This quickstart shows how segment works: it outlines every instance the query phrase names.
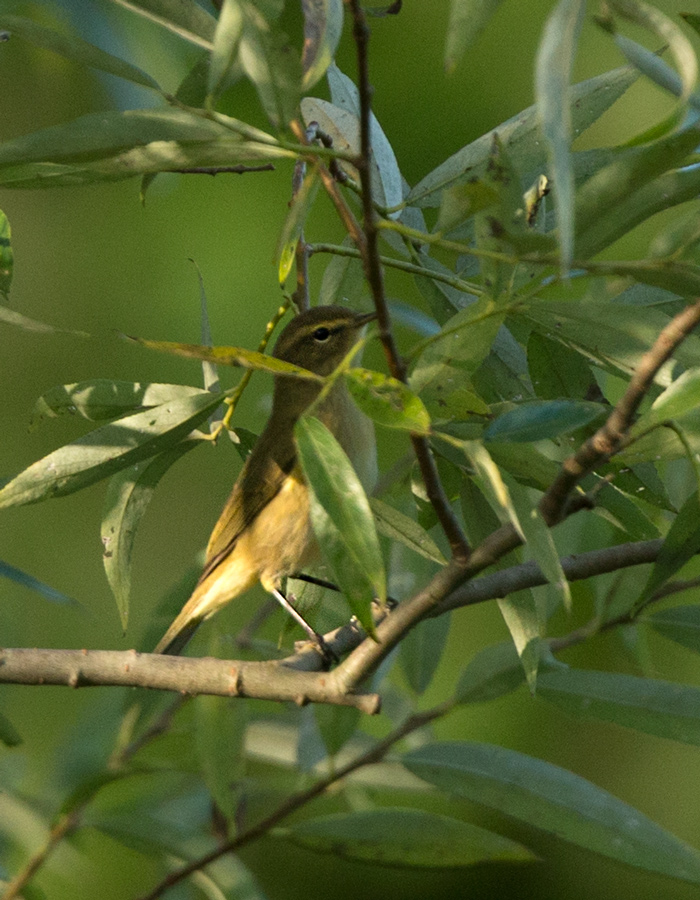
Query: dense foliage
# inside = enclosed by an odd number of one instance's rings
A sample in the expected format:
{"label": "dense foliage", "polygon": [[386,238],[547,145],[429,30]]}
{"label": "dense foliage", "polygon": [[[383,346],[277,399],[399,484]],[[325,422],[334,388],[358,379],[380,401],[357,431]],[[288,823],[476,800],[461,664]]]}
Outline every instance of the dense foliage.
{"label": "dense foliage", "polygon": [[[280,0],[224,0],[207,7],[192,0],[114,0],[129,8],[136,37],[146,18],[196,48],[197,57],[171,95],[146,71],[52,25],[49,1],[32,17],[0,12],[4,39],[26,42],[150,90],[154,106],[96,112],[0,143],[0,189],[55,188],[138,178],[150,204],[162,173],[256,177],[272,163],[289,171],[289,193],[276,198],[277,209],[289,206],[274,255],[284,306],[271,301],[259,351],[211,345],[203,287],[202,345],[138,339],[143,348],[201,360],[201,385],[109,379],[96,358],[93,379],[56,386],[37,399],[35,422],[71,414],[91,428],[3,482],[0,508],[34,504],[107,482],[102,531],[105,570],[125,630],[129,621],[133,556],[139,525],[166,472],[229,432],[244,459],[255,437],[237,423],[237,407],[255,369],[289,376],[263,351],[288,308],[333,303],[377,311],[370,370],[347,361],[332,377],[345,379],[356,403],[376,424],[384,468],[375,497],[365,498],[339,447],[309,411],[296,426],[300,457],[313,492],[326,576],[341,585],[349,607],[318,585],[290,584],[340,658],[329,674],[313,649],[283,650],[250,627],[235,647],[217,616],[191,652],[239,658],[218,664],[115,653],[7,649],[0,651],[0,681],[102,686],[113,698],[63,746],[50,789],[17,770],[23,721],[0,715],[4,765],[0,765],[0,873],[6,897],[79,897],[83,867],[106,853],[95,832],[132,850],[133,881],[144,896],[285,897],[279,885],[260,886],[265,861],[253,856],[248,867],[233,853],[265,839],[289,865],[291,845],[310,864],[294,875],[300,894],[315,896],[317,854],[330,854],[351,871],[457,869],[450,892],[474,863],[528,868],[558,845],[538,842],[537,830],[647,873],[698,885],[700,852],[655,822],[641,790],[638,809],[565,767],[495,743],[437,738],[443,721],[516,693],[523,707],[540,699],[571,713],[571,733],[582,734],[592,718],[694,746],[700,745],[700,688],[655,678],[646,636],[653,633],[698,654],[700,618],[693,558],[700,548],[700,301],[698,194],[697,58],[690,37],[700,18],[689,14],[686,26],[640,0],[605,0],[596,21],[628,64],[570,85],[581,23],[594,12],[584,0],[553,3],[535,60],[536,103],[448,157],[411,186],[371,107],[372,23],[412,14],[409,3],[362,10],[359,0],[308,0],[292,11]],[[577,150],[571,145],[641,78],[653,81],[668,97],[667,115],[621,146]],[[451,71],[497,11],[500,1],[452,0],[444,64]],[[51,328],[17,313],[10,301],[13,263],[9,223],[0,232],[0,323],[33,332]],[[510,637],[466,650],[463,623],[485,602],[497,603]],[[597,669],[592,648],[602,632],[625,635],[626,672]],[[270,130],[236,118],[236,88],[252,83]],[[337,211],[344,237],[312,242],[307,236],[322,205]],[[645,222],[651,235],[646,252],[619,259],[619,241]],[[7,562],[0,574],[55,600],[59,593]],[[190,582],[166,602],[153,637],[186,597]],[[234,388],[222,388],[216,368],[245,369]],[[333,61],[344,46],[353,48],[355,71],[343,72]],[[631,23],[657,47],[660,55],[623,34]],[[291,18],[304,33],[303,51],[284,33]],[[351,612],[377,640],[346,623]],[[81,858],[69,872],[67,845]],[[148,686],[182,691],[175,699]]]}

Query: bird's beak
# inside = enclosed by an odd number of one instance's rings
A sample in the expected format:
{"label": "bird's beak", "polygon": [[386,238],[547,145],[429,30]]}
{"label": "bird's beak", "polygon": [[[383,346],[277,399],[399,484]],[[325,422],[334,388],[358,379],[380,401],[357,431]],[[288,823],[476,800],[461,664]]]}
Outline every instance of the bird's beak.
{"label": "bird's beak", "polygon": [[356,321],[358,327],[364,326],[370,322],[377,320],[377,314],[375,310],[374,312],[363,314],[358,314]]}

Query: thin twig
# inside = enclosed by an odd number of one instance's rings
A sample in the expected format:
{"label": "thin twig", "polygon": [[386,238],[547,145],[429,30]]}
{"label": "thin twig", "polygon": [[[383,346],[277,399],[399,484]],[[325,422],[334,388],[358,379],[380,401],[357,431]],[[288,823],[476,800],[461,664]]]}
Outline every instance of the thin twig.
{"label": "thin twig", "polygon": [[162,170],[168,172],[180,174],[202,174],[211,176],[215,176],[219,174],[243,174],[255,172],[270,171],[275,171],[275,165],[270,163],[251,166],[239,164],[229,166],[209,167],[194,167]]}
{"label": "thin twig", "polygon": [[217,848],[165,877],[152,891],[138,900],[156,900],[170,888],[228,853],[235,852],[266,834],[290,815],[320,796],[331,786],[363,767],[381,762],[392,747],[406,736],[450,712],[455,707],[455,701],[451,699],[429,710],[409,716],[405,721],[386,737],[360,756],[319,780],[309,788],[292,795],[286,799],[267,817]]}
{"label": "thin twig", "polygon": [[[370,32],[359,0],[347,0],[353,19],[353,33],[357,53],[360,118],[360,151],[355,161],[361,182],[364,242],[357,245],[362,257],[363,267],[377,313],[380,339],[383,345],[391,375],[404,383],[407,379],[406,367],[395,342],[384,286],[383,272],[378,246],[378,236],[371,175],[371,103],[372,89],[369,77],[368,48]],[[469,545],[442,485],[428,440],[423,436],[412,434],[411,440],[420,468],[427,494],[449,543],[454,559],[464,563],[469,557]]]}

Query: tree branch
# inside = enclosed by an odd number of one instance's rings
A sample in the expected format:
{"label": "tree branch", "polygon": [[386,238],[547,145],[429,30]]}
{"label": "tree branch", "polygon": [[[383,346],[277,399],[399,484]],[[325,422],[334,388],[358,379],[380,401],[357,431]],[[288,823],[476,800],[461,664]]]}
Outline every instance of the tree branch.
{"label": "tree branch", "polygon": [[[383,271],[378,248],[378,234],[371,176],[371,102],[372,90],[369,78],[368,47],[370,32],[359,0],[346,0],[353,16],[353,34],[357,51],[358,73],[358,91],[360,111],[360,152],[355,162],[360,177],[364,240],[363,244],[358,244],[367,281],[371,291],[376,311],[380,337],[392,376],[405,383],[407,379],[406,366],[399,353],[395,342],[384,287]],[[469,557],[469,547],[462,529],[443,488],[428,440],[423,436],[411,434],[411,440],[428,496],[449,543],[453,557],[464,563]]]}
{"label": "tree branch", "polygon": [[624,394],[603,426],[580,447],[578,451],[563,462],[557,477],[541,499],[539,507],[546,522],[551,525],[561,520],[570,495],[576,485],[597,466],[606,461],[623,447],[639,406],[652,384],[654,378],[661,367],[700,321],[700,299],[677,314],[662,330],[651,349],[643,355],[636,370]]}

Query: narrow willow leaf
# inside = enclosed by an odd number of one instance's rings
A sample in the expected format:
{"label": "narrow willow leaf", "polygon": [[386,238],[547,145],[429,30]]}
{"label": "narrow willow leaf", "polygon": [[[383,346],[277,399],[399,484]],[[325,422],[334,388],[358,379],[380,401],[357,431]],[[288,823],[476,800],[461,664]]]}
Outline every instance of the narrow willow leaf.
{"label": "narrow willow leaf", "polygon": [[353,611],[366,631],[373,636],[374,630],[371,608],[373,598],[383,603],[386,596],[386,581],[384,567],[371,509],[356,473],[341,447],[323,424],[311,416],[303,416],[294,429],[300,461],[310,488],[311,518],[321,549]]}
{"label": "narrow willow leaf", "polygon": [[547,144],[552,176],[555,186],[555,202],[562,271],[568,271],[573,254],[574,232],[574,178],[570,147],[573,136],[571,108],[567,97],[576,47],[586,5],[584,0],[559,0],[546,23],[538,51],[535,77],[537,104],[543,132]]}
{"label": "narrow willow leaf", "polygon": [[378,372],[360,368],[350,368],[346,374],[346,380],[349,390],[355,401],[365,414],[376,422],[387,427],[406,430],[413,433],[426,435],[430,433],[430,417],[421,399],[404,384],[396,379]]}
{"label": "narrow willow leaf", "polygon": [[[453,185],[465,183],[483,174],[486,168],[494,135],[498,134],[504,146],[517,161],[520,171],[527,172],[544,166],[546,155],[540,132],[537,106],[532,106],[497,127],[460,150],[427,175],[411,190],[406,199],[408,205],[436,207],[440,205],[442,191]],[[569,95],[573,135],[577,136],[592,124],[624,93],[637,77],[635,70],[630,66],[620,68],[572,86]]]}
{"label": "narrow willow leaf", "polygon": [[370,498],[370,505],[374,514],[378,532],[391,539],[398,541],[414,552],[440,565],[446,565],[447,561],[437,545],[428,533],[415,521],[388,504],[376,498]]}
{"label": "narrow willow leaf", "polygon": [[513,640],[531,693],[535,693],[540,656],[541,636],[541,615],[533,592],[527,588],[510,594],[506,597],[497,599],[499,608]]}
{"label": "narrow willow leaf", "polygon": [[239,59],[243,70],[254,85],[267,116],[276,128],[286,128],[296,116],[301,88],[302,73],[300,60],[296,51],[291,45],[288,37],[267,22],[259,11],[249,4],[246,8],[246,22],[240,42]]}
{"label": "narrow willow leaf", "polygon": [[654,823],[632,807],[588,781],[562,768],[508,749],[485,744],[455,742],[427,744],[404,755],[401,762],[413,773],[444,791],[457,794],[600,854],[641,869],[696,883],[700,883],[700,853]]}
{"label": "narrow willow leaf", "polygon": [[668,46],[678,68],[683,87],[682,98],[686,99],[695,88],[698,75],[698,62],[693,46],[675,22],[653,6],[640,0],[610,0],[610,8],[623,17],[646,29]]}
{"label": "narrow willow leaf", "polygon": [[150,349],[194,359],[204,360],[219,364],[263,371],[276,375],[289,376],[319,381],[323,380],[321,376],[295,365],[265,354],[243,348],[225,346],[219,347],[206,347],[201,345],[173,342],[155,341],[133,337],[128,338]]}
{"label": "narrow willow leaf", "polygon": [[9,221],[5,213],[0,210],[0,293],[7,298],[11,285],[13,273],[13,252],[11,242],[11,230]]}
{"label": "narrow willow leaf", "polygon": [[650,599],[659,588],[700,550],[700,503],[698,499],[698,490],[686,500],[670,528],[641,595],[639,603]]}
{"label": "narrow willow leaf", "polygon": [[555,400],[565,398],[580,400],[584,398],[588,390],[594,383],[590,367],[583,356],[564,344],[533,331],[528,340],[527,349],[528,369],[533,386],[538,397],[547,400]]}
{"label": "narrow willow leaf", "polygon": [[8,719],[0,712],[0,740],[5,746],[10,747],[19,746],[22,742],[22,738],[20,734]]}
{"label": "narrow willow leaf", "polygon": [[523,861],[534,859],[534,855],[522,845],[481,828],[459,820],[417,809],[385,807],[348,813],[337,813],[307,820],[287,828],[274,830],[273,835],[314,851],[332,853],[342,858],[396,867],[462,867],[481,862],[499,860]]}
{"label": "narrow willow leaf", "polygon": [[462,448],[473,469],[472,477],[476,482],[502,523],[510,522],[522,538],[522,529],[507,487],[497,466],[488,452],[479,441],[462,441]]}
{"label": "narrow willow leaf", "polygon": [[[200,769],[213,801],[229,823],[234,823],[236,807],[234,791],[236,784],[243,775],[242,755],[249,709],[248,705],[235,702],[228,698],[200,695],[195,698],[195,743]],[[210,654],[216,658],[223,649],[217,641]]]}
{"label": "narrow willow leaf", "polygon": [[[319,305],[342,304],[357,308],[360,304],[360,300],[366,292],[366,286],[361,260],[357,258],[337,255],[333,255],[324,270],[319,293]],[[341,246],[346,247],[354,246],[352,239],[346,235]]]}
{"label": "narrow willow leaf", "polygon": [[556,439],[609,414],[609,408],[602,404],[586,401],[555,400],[551,401],[532,401],[524,403],[496,418],[484,431],[484,439],[488,441],[505,442],[522,442],[527,443],[544,439]]}
{"label": "narrow willow leaf", "polygon": [[489,20],[498,8],[502,0],[451,0],[444,59],[445,68],[448,73],[452,73],[468,48],[485,28]]}
{"label": "narrow willow leaf", "polygon": [[508,485],[511,498],[514,504],[530,555],[538,564],[558,600],[564,605],[567,611],[571,612],[572,605],[570,587],[563,569],[551,530],[545,522],[537,506],[533,504],[527,491],[511,478]]}
{"label": "narrow willow leaf", "polygon": [[142,459],[148,458],[176,445],[203,421],[222,401],[222,396],[206,393],[165,404],[122,419],[115,423],[100,427],[74,442],[55,451],[32,465],[17,476],[0,490],[0,508],[30,503],[72,493],[110,476]]}
{"label": "narrow willow leaf", "polygon": [[656,399],[649,410],[638,419],[632,430],[633,435],[639,434],[660,423],[677,418],[700,407],[700,368],[693,368],[685,371],[676,379]]}
{"label": "narrow willow leaf", "polygon": [[343,28],[343,0],[302,0],[302,9],[304,17],[304,47],[302,57],[303,80],[302,89],[306,91],[313,87],[323,76],[334,59]]}
{"label": "narrow willow leaf", "polygon": [[40,581],[29,574],[7,563],[0,560],[0,576],[8,579],[39,594],[51,602],[62,604],[79,606],[78,602],[54,588]]}
{"label": "narrow willow leaf", "polygon": [[244,19],[243,12],[238,0],[225,0],[221,7],[214,37],[208,70],[207,83],[207,93],[211,98],[216,95],[225,81],[236,54],[243,29]]}
{"label": "narrow willow leaf", "polygon": [[[581,303],[552,300],[538,300],[529,304],[522,317],[544,335],[555,335],[583,351],[585,355],[606,369],[612,365],[620,372],[629,375],[635,370],[641,357],[655,342],[659,334],[669,322],[668,316],[658,309],[648,306],[643,307],[608,302],[588,301]],[[690,334],[674,353],[674,358],[689,368],[700,365],[700,338]],[[656,379],[665,387],[661,373]]]}
{"label": "narrow willow leaf", "polygon": [[194,0],[112,0],[116,3],[158,24],[190,42],[211,51],[216,28],[216,19]]}
{"label": "narrow willow leaf", "polygon": [[443,367],[456,361],[467,374],[473,373],[487,356],[493,345],[505,315],[488,297],[482,297],[454,315],[445,323],[440,333],[418,345],[417,351],[424,347],[409,380],[410,388],[419,393],[435,379],[444,375]]}
{"label": "narrow willow leaf", "polygon": [[355,733],[363,715],[358,709],[328,704],[313,704],[312,708],[316,724],[328,756],[334,757]]}
{"label": "narrow willow leaf", "polygon": [[280,285],[284,285],[294,262],[296,250],[307,218],[317,194],[320,183],[318,170],[315,166],[305,177],[299,190],[293,199],[278,239],[276,254],[278,273],[278,278]]}
{"label": "narrow willow leaf", "polygon": [[450,629],[450,615],[440,615],[423,621],[406,635],[401,642],[399,652],[401,667],[411,689],[418,695],[424,693],[431,683],[445,651]]}
{"label": "narrow willow leaf", "polygon": [[649,624],[658,632],[670,640],[695,652],[700,654],[700,605],[695,605],[674,607],[656,612],[641,619]]}
{"label": "narrow willow leaf", "polygon": [[26,317],[15,311],[5,306],[0,306],[0,323],[12,325],[26,331],[47,334],[69,334],[83,338],[88,338],[91,336],[84,332],[53,326],[43,322]]}
{"label": "narrow willow leaf", "polygon": [[125,414],[151,408],[167,402],[205,394],[201,389],[186,385],[130,382],[105,379],[94,379],[78,383],[56,386],[48,391],[36,401],[30,420],[30,429],[36,428],[43,420],[64,415],[77,415],[91,421],[96,421],[119,417]]}
{"label": "narrow willow leaf", "polygon": [[150,89],[160,91],[160,87],[152,77],[137,67],[104,51],[74,35],[66,36],[29,19],[0,12],[0,28],[35,45],[53,52],[78,64],[94,68]]}
{"label": "narrow willow leaf", "polygon": [[500,469],[510,474],[522,485],[544,491],[548,488],[559,472],[559,464],[536,448],[522,443],[517,444],[489,442],[488,451]]}
{"label": "narrow willow leaf", "polygon": [[108,581],[116,601],[123,630],[126,631],[128,622],[132,555],[137,529],[161,478],[178,459],[198,443],[193,441],[186,441],[152,458],[138,462],[113,476],[110,480],[105,498],[104,511],[101,527],[101,538],[103,546],[103,562]]}
{"label": "narrow willow leaf", "polygon": [[[631,147],[617,153],[613,161],[588,179],[577,192],[575,216],[576,228],[576,254],[584,258],[601,248],[602,236],[609,243],[611,233],[615,235],[623,227],[628,231],[636,222],[629,216],[629,209],[624,206],[636,192],[662,175],[681,165],[693,151],[697,142],[697,135],[694,129],[685,129],[640,147]],[[623,209],[626,217],[626,222],[619,222]]]}
{"label": "narrow willow leaf", "polygon": [[538,684],[538,695],[573,714],[601,719],[643,732],[694,745],[700,745],[700,689],[680,684],[607,672],[579,670],[566,668],[541,674]]}
{"label": "narrow willow leaf", "polygon": [[473,658],[464,670],[459,680],[455,693],[455,698],[458,703],[465,703],[487,702],[512,692],[518,688],[525,681],[525,672],[513,641],[509,640],[483,649]]}
{"label": "narrow willow leaf", "polygon": [[[395,153],[376,116],[372,113],[370,117],[370,132],[373,162],[372,167],[372,179],[375,201],[388,208],[402,205],[404,197],[403,182]],[[359,120],[360,112],[359,94],[353,81],[334,64],[328,67],[327,76],[333,104],[351,113]],[[354,152],[359,152],[359,127],[358,141]],[[390,219],[400,214],[390,214]]]}

